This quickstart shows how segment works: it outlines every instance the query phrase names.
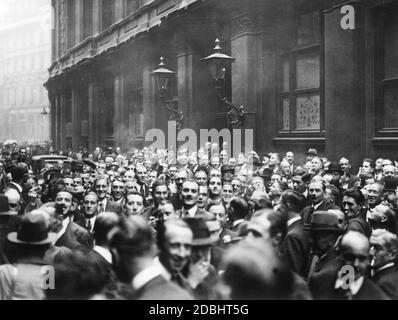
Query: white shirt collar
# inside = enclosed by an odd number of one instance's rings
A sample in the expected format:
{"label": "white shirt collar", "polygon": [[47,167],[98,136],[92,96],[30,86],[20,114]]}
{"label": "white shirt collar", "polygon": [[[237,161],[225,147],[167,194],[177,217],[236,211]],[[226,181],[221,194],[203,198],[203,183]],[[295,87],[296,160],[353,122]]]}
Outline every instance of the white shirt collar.
{"label": "white shirt collar", "polygon": [[196,212],[198,207],[197,206],[196,204],[195,206],[191,208],[188,210],[184,209],[184,216],[187,212],[190,217],[195,217]]}
{"label": "white shirt collar", "polygon": [[235,220],[232,224],[232,227],[234,227],[238,225],[245,220],[243,219],[237,219],[239,220]]}
{"label": "white shirt collar", "polygon": [[10,183],[12,184],[18,189],[19,193],[23,193],[21,192],[23,191],[21,186],[17,183],[13,182]]}
{"label": "white shirt collar", "polygon": [[314,206],[314,211],[315,211],[323,204],[324,200],[321,201],[321,202],[315,205]]}
{"label": "white shirt collar", "polygon": [[113,260],[112,261],[112,256],[111,252],[107,249],[103,247],[98,246],[94,246],[93,250],[95,251],[103,257],[108,263],[112,264]]}
{"label": "white shirt collar", "polygon": [[387,263],[387,264],[375,270],[375,272],[376,274],[381,271],[383,270],[394,266],[394,262],[390,262],[392,263]]}
{"label": "white shirt collar", "polygon": [[87,219],[89,218],[85,218],[85,222],[86,226],[88,222],[90,219],[91,225],[91,230],[88,231],[93,232],[94,226],[96,219],[96,215],[92,216],[94,217]]}
{"label": "white shirt collar", "polygon": [[[348,285],[349,287],[350,292],[351,290],[352,295],[356,295],[362,286],[364,279],[363,275],[362,277],[361,277],[354,281],[349,283]],[[342,287],[345,282],[344,280],[339,277],[338,277],[335,284],[335,289],[337,289],[342,288]]]}
{"label": "white shirt collar", "polygon": [[294,222],[298,221],[302,218],[299,216],[294,217],[292,218],[287,221],[287,227],[291,226]]}
{"label": "white shirt collar", "polygon": [[139,290],[141,288],[147,283],[156,277],[162,274],[162,272],[158,265],[154,264],[154,265],[150,267],[145,269],[137,274],[133,279],[132,282],[132,286],[135,290]]}

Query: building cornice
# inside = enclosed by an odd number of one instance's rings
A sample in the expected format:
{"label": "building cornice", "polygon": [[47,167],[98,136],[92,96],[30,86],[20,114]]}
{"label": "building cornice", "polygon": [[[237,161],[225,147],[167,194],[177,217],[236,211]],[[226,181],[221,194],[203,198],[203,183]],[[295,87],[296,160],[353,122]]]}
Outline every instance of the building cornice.
{"label": "building cornice", "polygon": [[87,38],[72,48],[68,50],[66,54],[62,56],[57,60],[53,62],[49,69],[50,75],[49,82],[56,79],[75,68],[87,62],[103,55],[128,43],[130,40],[138,38],[159,26],[171,15],[195,5],[199,5],[207,0],[154,0],[127,17],[115,23],[99,34]]}

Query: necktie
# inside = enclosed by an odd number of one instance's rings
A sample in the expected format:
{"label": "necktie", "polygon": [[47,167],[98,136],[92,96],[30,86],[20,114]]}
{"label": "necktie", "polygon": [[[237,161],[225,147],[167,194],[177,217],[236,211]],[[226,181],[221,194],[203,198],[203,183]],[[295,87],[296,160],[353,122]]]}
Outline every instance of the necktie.
{"label": "necktie", "polygon": [[87,229],[90,233],[92,229],[92,225],[91,220],[88,220],[87,225]]}

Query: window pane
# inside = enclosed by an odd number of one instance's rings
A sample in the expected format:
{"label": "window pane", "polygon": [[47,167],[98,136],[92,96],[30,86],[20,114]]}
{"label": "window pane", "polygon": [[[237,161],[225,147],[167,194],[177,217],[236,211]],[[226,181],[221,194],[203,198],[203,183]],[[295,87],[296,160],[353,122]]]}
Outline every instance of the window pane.
{"label": "window pane", "polygon": [[397,85],[388,87],[384,91],[384,128],[398,128],[398,83]]}
{"label": "window pane", "polygon": [[320,98],[319,94],[309,95],[301,96],[297,97],[296,102],[296,129],[303,130],[312,129],[310,130],[320,129]]}
{"label": "window pane", "polygon": [[384,73],[386,78],[398,77],[398,11],[394,11],[388,15],[385,20],[384,41]]}
{"label": "window pane", "polygon": [[319,36],[320,32],[319,25],[319,11],[309,12],[311,13],[302,14],[299,19],[299,23],[297,31],[297,45],[300,46],[313,44],[319,41]]}
{"label": "window pane", "polygon": [[289,65],[289,61],[287,60],[283,62],[283,91],[285,92],[289,91],[289,72],[290,70]]}
{"label": "window pane", "polygon": [[297,56],[296,67],[296,79],[297,89],[315,88],[319,88],[320,84],[320,68],[319,57],[318,53],[313,53],[309,54],[303,54]]}
{"label": "window pane", "polygon": [[287,98],[283,99],[283,110],[282,115],[283,113],[283,119],[282,130],[289,130],[290,128],[290,105],[289,100],[290,99]]}

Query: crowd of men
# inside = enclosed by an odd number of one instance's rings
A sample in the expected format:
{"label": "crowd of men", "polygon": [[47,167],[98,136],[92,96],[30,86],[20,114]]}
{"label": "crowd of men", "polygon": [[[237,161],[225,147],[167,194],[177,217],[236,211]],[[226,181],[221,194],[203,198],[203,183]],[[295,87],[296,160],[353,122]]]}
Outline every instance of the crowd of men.
{"label": "crowd of men", "polygon": [[[165,299],[169,300],[202,299],[398,299],[397,238],[398,181],[397,162],[390,159],[365,159],[358,172],[352,172],[350,160],[344,157],[335,162],[320,156],[315,148],[308,149],[304,163],[297,163],[293,152],[264,154],[261,158],[255,151],[233,157],[229,153],[227,144],[221,145],[208,143],[197,151],[187,150],[153,150],[147,147],[125,155],[119,149],[103,151],[99,146],[93,154],[77,155],[68,167],[62,160],[53,165],[47,164],[39,171],[33,172],[31,157],[21,148],[13,159],[0,159],[0,299]],[[43,285],[43,267],[54,268],[54,285]]]}

